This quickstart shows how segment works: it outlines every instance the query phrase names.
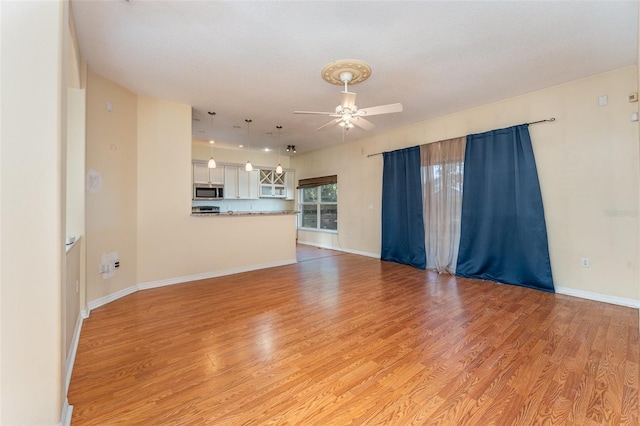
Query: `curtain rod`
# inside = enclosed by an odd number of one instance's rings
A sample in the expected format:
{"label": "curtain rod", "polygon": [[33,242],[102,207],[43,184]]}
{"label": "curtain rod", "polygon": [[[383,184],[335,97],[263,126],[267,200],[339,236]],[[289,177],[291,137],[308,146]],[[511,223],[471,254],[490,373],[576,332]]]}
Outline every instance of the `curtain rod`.
{"label": "curtain rod", "polygon": [[[550,117],[552,118],[540,120],[532,122],[526,123],[525,124],[529,125],[541,123],[546,122],[552,122],[556,121],[556,118],[554,117]],[[367,158],[374,156],[381,155],[385,152],[377,152],[379,153],[375,153],[367,155]]]}

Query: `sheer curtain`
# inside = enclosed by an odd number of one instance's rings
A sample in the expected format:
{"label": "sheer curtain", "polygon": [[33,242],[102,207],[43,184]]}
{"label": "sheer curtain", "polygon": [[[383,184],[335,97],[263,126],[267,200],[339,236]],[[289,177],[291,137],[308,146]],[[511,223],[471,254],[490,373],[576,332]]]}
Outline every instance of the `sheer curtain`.
{"label": "sheer curtain", "polygon": [[425,231],[425,244],[427,268],[443,273],[455,274],[460,238],[460,229],[466,136],[428,144],[420,145],[423,211]]}

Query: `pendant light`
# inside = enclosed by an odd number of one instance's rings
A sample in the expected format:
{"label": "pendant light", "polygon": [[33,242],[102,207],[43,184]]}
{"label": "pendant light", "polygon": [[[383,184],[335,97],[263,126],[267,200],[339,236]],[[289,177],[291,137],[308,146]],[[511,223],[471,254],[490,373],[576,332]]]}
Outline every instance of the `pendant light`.
{"label": "pendant light", "polygon": [[216,163],[214,159],[213,158],[213,145],[215,142],[213,139],[213,123],[212,125],[213,116],[217,114],[214,112],[209,111],[208,114],[210,115],[210,119],[211,135],[210,133],[211,138],[209,142],[211,146],[211,153],[210,158],[208,162],[208,168],[216,168]]}
{"label": "pendant light", "polygon": [[[253,121],[250,119],[245,119],[246,124],[247,122],[248,142],[248,151],[250,148],[250,123]],[[245,170],[249,172],[253,170],[253,167],[250,161],[251,160],[248,160],[245,166]]]}
{"label": "pendant light", "polygon": [[279,125],[275,127],[278,129],[278,161],[279,161],[278,165],[276,169],[276,174],[280,175],[281,174],[283,173],[283,169],[280,163],[280,148],[281,150],[280,143],[280,133],[282,128],[283,127]]}

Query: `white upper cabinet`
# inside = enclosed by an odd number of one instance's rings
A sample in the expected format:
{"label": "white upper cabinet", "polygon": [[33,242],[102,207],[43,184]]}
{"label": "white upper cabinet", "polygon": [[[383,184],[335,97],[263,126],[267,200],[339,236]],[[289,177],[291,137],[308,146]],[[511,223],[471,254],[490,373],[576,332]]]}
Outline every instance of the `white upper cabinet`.
{"label": "white upper cabinet", "polygon": [[224,167],[218,167],[209,169],[206,161],[199,160],[199,161],[194,160],[192,163],[193,167],[193,183],[205,183],[220,184],[224,184]]}
{"label": "white upper cabinet", "polygon": [[224,199],[235,199],[239,198],[238,191],[239,186],[238,185],[239,179],[237,166],[228,166],[224,165]]}
{"label": "white upper cabinet", "polygon": [[279,174],[274,171],[276,170],[262,169],[260,171],[260,197],[265,198],[286,198],[286,192],[285,183],[287,171]]}
{"label": "white upper cabinet", "polygon": [[286,195],[285,199],[288,200],[294,200],[295,198],[295,172],[293,171],[287,171],[285,177]]}
{"label": "white upper cabinet", "polygon": [[259,197],[258,193],[259,189],[259,170],[253,170],[248,172],[242,168],[238,168],[238,198],[243,199],[258,199]]}
{"label": "white upper cabinet", "polygon": [[288,171],[278,174],[272,169],[255,169],[249,172],[245,170],[244,165],[236,164],[218,164],[216,168],[208,169],[206,160],[192,160],[193,172],[193,183],[224,185],[224,199],[245,199],[276,198],[290,200],[295,200],[295,188],[294,171]]}
{"label": "white upper cabinet", "polygon": [[193,183],[209,183],[209,170],[206,164],[204,164],[193,162]]}

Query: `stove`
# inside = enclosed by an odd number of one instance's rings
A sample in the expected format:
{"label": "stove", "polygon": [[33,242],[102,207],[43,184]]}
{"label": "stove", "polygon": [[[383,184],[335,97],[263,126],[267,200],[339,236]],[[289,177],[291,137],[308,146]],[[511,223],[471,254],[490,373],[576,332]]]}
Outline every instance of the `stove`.
{"label": "stove", "polygon": [[220,207],[218,206],[196,206],[192,207],[192,213],[204,213],[213,214],[220,213]]}

